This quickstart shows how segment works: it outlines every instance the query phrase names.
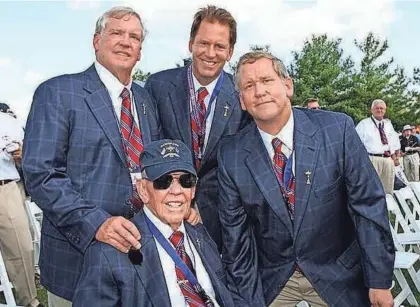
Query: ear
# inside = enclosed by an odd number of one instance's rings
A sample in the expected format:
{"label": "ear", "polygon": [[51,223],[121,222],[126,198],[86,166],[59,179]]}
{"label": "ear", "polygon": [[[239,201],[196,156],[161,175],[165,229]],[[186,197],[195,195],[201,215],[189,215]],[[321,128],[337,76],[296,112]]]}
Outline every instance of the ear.
{"label": "ear", "polygon": [[242,93],[239,93],[240,102],[241,108],[243,111],[247,111],[246,107],[243,100],[243,96]]}
{"label": "ear", "polygon": [[93,45],[95,52],[97,52],[99,48],[99,41],[101,37],[101,34],[99,33],[95,33],[93,39]]}
{"label": "ear", "polygon": [[230,46],[229,51],[227,58],[227,61],[231,61],[230,60],[233,54],[234,49],[235,48],[231,47]]}
{"label": "ear", "polygon": [[146,181],[145,179],[141,179],[136,181],[136,185],[137,191],[140,197],[143,202],[143,203],[147,204],[149,201],[149,194],[146,188]]}
{"label": "ear", "polygon": [[286,88],[286,95],[290,100],[293,96],[294,92],[293,80],[289,77],[287,78],[286,78],[284,83]]}
{"label": "ear", "polygon": [[192,50],[193,40],[190,40],[189,43],[189,50],[191,54],[192,52]]}
{"label": "ear", "polygon": [[192,194],[191,199],[194,199],[195,197],[196,187],[193,187],[192,190]]}

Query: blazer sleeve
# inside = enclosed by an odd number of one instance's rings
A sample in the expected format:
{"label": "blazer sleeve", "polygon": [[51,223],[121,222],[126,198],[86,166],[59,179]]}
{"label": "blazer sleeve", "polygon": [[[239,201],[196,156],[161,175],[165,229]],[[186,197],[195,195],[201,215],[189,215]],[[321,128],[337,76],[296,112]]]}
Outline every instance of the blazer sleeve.
{"label": "blazer sleeve", "polygon": [[45,216],[82,254],[94,238],[97,230],[110,215],[102,209],[86,202],[79,192],[75,190],[67,173],[67,162],[68,142],[71,131],[68,118],[69,114],[60,98],[57,82],[54,83],[50,80],[40,86],[35,92],[26,127],[23,149],[23,170],[27,189],[33,200],[42,209]]}
{"label": "blazer sleeve", "polygon": [[353,124],[350,118],[346,118],[344,134],[344,170],[346,187],[348,198],[348,204],[354,214],[355,228],[357,230],[358,240],[361,250],[362,266],[366,288],[372,288],[389,289],[391,285],[392,281],[395,252],[392,238],[390,230],[385,195],[381,182],[367,154],[366,150],[358,137]]}
{"label": "blazer sleeve", "polygon": [[117,284],[113,275],[111,266],[109,262],[98,244],[93,244],[86,250],[82,271],[75,292],[72,302],[73,306],[78,307],[110,307],[121,306],[121,300]]}
{"label": "blazer sleeve", "polygon": [[228,288],[231,292],[236,306],[266,306],[262,287],[262,283],[258,271],[257,248],[253,232],[248,220],[247,215],[242,205],[238,192],[225,167],[226,163],[225,158],[229,156],[228,152],[224,151],[223,146],[219,147],[218,160],[219,201],[218,210],[221,225],[223,242],[222,258],[227,270],[227,276]]}

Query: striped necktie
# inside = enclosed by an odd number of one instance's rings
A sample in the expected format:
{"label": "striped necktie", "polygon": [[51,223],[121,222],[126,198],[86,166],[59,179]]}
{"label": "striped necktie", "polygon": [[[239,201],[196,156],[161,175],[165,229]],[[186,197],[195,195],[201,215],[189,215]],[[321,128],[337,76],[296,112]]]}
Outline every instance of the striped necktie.
{"label": "striped necktie", "polygon": [[[120,96],[122,98],[121,113],[120,128],[123,140],[123,145],[126,156],[127,166],[129,168],[130,172],[138,168],[140,163],[140,155],[143,150],[143,143],[141,133],[139,128],[137,124],[131,111],[132,107],[131,99],[129,90],[124,87]],[[142,208],[142,203],[138,194],[135,186],[133,186],[133,196],[131,200],[133,205],[137,208]]]}
{"label": "striped necktie", "polygon": [[291,219],[294,220],[295,212],[295,187],[296,183],[295,178],[292,171],[291,177],[288,183],[284,183],[284,175],[286,164],[288,159],[281,150],[282,142],[277,138],[272,139],[272,145],[274,149],[275,154],[274,155],[273,164],[276,176],[280,185],[282,194],[287,206]]}
{"label": "striped necktie", "polygon": [[[175,266],[177,281],[185,300],[190,307],[202,307],[213,306],[213,304],[206,304],[201,296],[191,284],[186,277],[182,271],[179,267]],[[193,274],[196,275],[196,273],[194,269],[190,258],[186,252],[184,244],[184,234],[179,231],[174,231],[169,240],[174,246],[177,253]]]}
{"label": "striped necktie", "polygon": [[192,106],[191,119],[192,138],[193,142],[193,148],[195,160],[195,165],[197,171],[200,167],[200,163],[202,158],[204,144],[205,134],[205,121],[206,107],[204,101],[208,94],[207,88],[201,86],[198,90],[197,104]]}

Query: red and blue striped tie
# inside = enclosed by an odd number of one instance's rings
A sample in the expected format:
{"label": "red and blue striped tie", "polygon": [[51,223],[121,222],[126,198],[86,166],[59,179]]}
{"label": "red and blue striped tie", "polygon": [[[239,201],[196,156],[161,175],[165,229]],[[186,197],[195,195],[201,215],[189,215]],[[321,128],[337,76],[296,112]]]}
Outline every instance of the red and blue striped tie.
{"label": "red and blue striped tie", "polygon": [[287,205],[290,216],[293,222],[295,214],[295,178],[292,171],[291,176],[289,183],[284,183],[284,173],[286,165],[287,158],[281,150],[282,142],[277,138],[272,139],[272,145],[275,151],[274,158],[274,169],[281,188],[281,191]]}
{"label": "red and blue striped tie", "polygon": [[[121,113],[120,128],[122,135],[123,141],[123,145],[125,152],[126,156],[127,166],[130,170],[134,170],[138,168],[140,163],[140,154],[144,151],[141,132],[135,120],[131,111],[132,106],[129,89],[124,88],[120,96],[122,98]],[[138,208],[142,208],[142,203],[138,194],[135,186],[133,186],[133,196],[131,200],[133,205]]]}
{"label": "red and blue striped tie", "polygon": [[[176,266],[175,268],[178,284],[185,299],[189,307],[206,307],[206,306],[203,300],[185,276],[180,268]],[[195,271],[192,265],[191,259],[186,252],[184,244],[184,234],[179,231],[174,231],[169,240],[174,246],[177,252],[180,257],[188,267],[195,276]]]}
{"label": "red and blue striped tie", "polygon": [[205,133],[206,128],[205,127],[205,120],[206,108],[204,100],[208,94],[207,88],[203,87],[198,88],[198,93],[197,104],[194,106],[192,106],[193,109],[191,113],[191,124],[193,144],[193,149],[194,153],[196,170],[199,169],[202,156],[204,143]]}

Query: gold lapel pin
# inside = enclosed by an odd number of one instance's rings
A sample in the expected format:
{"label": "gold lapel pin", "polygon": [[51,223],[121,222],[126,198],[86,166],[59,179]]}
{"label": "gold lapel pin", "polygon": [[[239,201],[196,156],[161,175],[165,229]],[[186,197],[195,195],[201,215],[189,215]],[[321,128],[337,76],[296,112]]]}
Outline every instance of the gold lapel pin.
{"label": "gold lapel pin", "polygon": [[228,116],[229,105],[228,107],[227,103],[224,107],[224,112],[223,116],[226,117]]}
{"label": "gold lapel pin", "polygon": [[307,179],[306,182],[307,185],[310,185],[311,183],[310,177],[311,173],[308,169],[305,173]]}

